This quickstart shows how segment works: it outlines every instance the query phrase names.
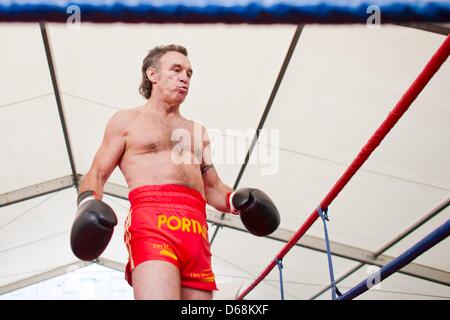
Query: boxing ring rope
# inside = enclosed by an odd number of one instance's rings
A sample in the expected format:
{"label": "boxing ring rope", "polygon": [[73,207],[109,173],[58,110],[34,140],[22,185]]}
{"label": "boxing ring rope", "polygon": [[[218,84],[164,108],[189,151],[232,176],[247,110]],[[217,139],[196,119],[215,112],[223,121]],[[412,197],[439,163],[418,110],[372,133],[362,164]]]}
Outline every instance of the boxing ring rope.
{"label": "boxing ring rope", "polygon": [[227,0],[165,0],[142,0],[138,2],[133,0],[80,0],[76,1],[54,0],[12,0],[0,3],[0,21],[33,22],[45,21],[52,22],[66,22],[69,14],[68,9],[75,10],[79,9],[82,21],[99,22],[117,22],[138,23],[142,22],[159,23],[233,23],[268,24],[279,23],[285,24],[326,23],[366,23],[371,14],[378,10],[383,23],[432,22],[450,22],[450,5],[449,1],[429,0],[349,0],[345,1],[333,0]]}
{"label": "boxing ring rope", "polygon": [[412,247],[383,267],[374,274],[361,282],[338,298],[336,300],[350,300],[360,295],[370,289],[372,285],[374,285],[373,281],[381,282],[406,265],[438,243],[450,235],[450,219],[443,224],[417,243]]}
{"label": "boxing ring rope", "polygon": [[[395,106],[391,111],[383,122],[360,151],[356,157],[326,196],[320,203],[320,208],[325,211],[354,175],[360,168],[389,132],[408,109],[413,102],[445,61],[450,53],[450,35],[449,35],[428,62],[424,68]],[[261,273],[252,284],[237,297],[237,300],[241,300],[266,277],[277,264],[301,238],[309,229],[319,216],[316,208],[312,213],[266,268]]]}

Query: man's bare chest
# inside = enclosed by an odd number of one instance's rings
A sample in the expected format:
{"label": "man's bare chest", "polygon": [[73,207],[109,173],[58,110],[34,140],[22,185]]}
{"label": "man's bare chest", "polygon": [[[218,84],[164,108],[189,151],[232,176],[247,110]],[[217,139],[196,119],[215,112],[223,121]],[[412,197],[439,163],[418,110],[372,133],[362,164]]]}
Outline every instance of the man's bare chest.
{"label": "man's bare chest", "polygon": [[131,124],[127,133],[126,140],[126,149],[134,153],[143,153],[158,152],[168,150],[175,152],[184,151],[189,151],[193,153],[201,152],[203,145],[202,129],[191,122],[185,121],[165,121],[157,119],[146,119],[144,120],[138,120]]}

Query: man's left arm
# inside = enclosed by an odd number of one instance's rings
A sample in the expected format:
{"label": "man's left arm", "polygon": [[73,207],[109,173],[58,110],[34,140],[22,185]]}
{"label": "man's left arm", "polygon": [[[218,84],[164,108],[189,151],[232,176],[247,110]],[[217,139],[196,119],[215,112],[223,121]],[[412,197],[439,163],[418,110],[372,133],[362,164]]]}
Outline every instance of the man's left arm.
{"label": "man's left arm", "polygon": [[242,188],[234,190],[222,183],[213,165],[210,155],[210,143],[205,130],[204,137],[204,144],[201,169],[204,185],[205,194],[207,203],[220,211],[240,215],[241,221],[249,232],[258,236],[265,236],[271,233],[277,229],[280,223],[280,215],[275,205],[269,197],[265,193],[258,189],[252,188]]}
{"label": "man's left arm", "polygon": [[227,206],[227,194],[233,192],[232,188],[224,184],[220,179],[218,175],[216,170],[212,164],[201,166],[201,168],[204,185],[206,199],[207,203],[216,209],[222,212],[230,212],[230,210]]}

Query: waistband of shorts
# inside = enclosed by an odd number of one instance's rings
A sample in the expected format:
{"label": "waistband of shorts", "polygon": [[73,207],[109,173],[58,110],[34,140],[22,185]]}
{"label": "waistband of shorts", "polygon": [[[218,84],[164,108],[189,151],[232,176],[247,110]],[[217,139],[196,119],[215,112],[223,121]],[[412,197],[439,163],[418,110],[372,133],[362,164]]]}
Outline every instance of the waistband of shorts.
{"label": "waistband of shorts", "polygon": [[130,191],[128,195],[129,200],[132,207],[149,206],[154,205],[170,207],[172,205],[181,205],[195,208],[201,212],[205,211],[206,202],[201,193],[194,189],[183,185],[175,184],[165,184],[161,185],[146,185],[138,187]]}

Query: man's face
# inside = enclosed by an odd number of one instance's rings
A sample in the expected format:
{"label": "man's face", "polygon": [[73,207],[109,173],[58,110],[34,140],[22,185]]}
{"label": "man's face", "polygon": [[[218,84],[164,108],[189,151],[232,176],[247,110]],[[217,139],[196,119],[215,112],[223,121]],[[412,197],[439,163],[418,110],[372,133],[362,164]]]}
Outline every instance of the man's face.
{"label": "man's face", "polygon": [[159,66],[155,71],[154,80],[155,78],[154,88],[160,92],[168,100],[178,103],[182,103],[186,97],[189,89],[190,80],[192,75],[192,68],[190,63],[186,56],[178,52],[171,51],[164,54],[159,60]]}

